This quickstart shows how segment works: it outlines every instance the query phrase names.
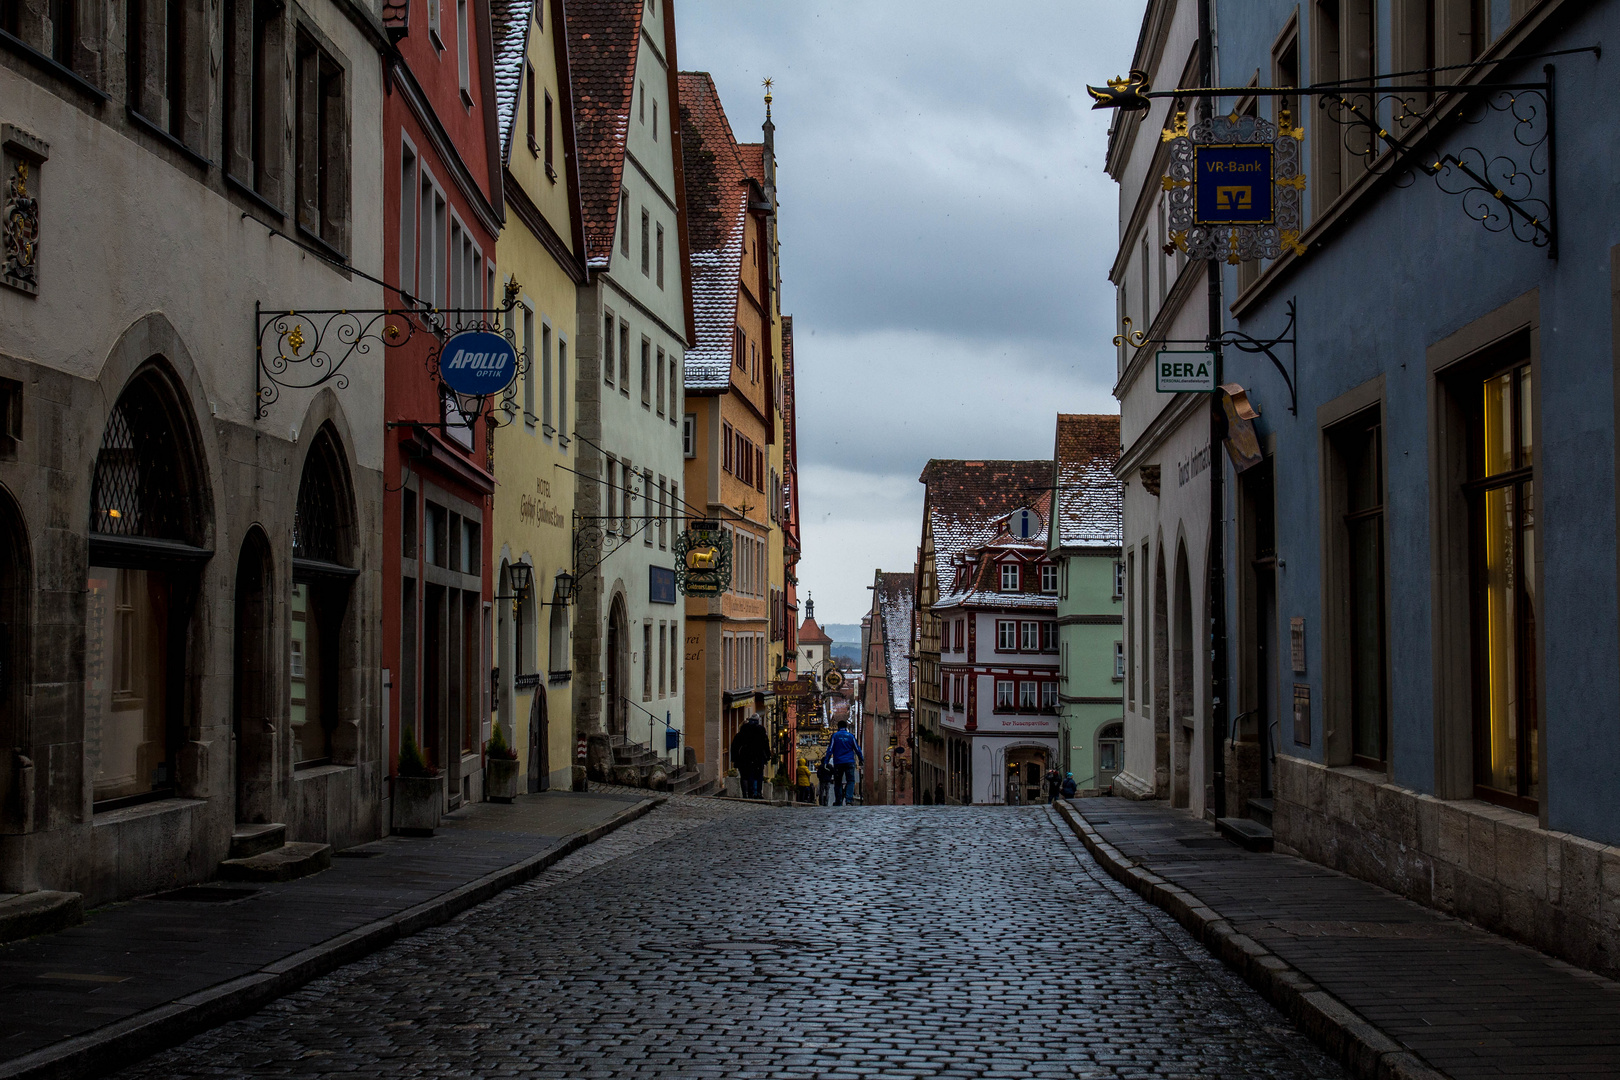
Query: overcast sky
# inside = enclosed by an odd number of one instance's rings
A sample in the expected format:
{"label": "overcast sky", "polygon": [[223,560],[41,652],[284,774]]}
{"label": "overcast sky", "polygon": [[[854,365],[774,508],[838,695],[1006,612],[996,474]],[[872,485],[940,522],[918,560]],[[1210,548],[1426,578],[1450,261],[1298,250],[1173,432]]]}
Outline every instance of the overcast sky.
{"label": "overcast sky", "polygon": [[761,79],[774,78],[784,312],[794,315],[803,544],[799,596],[814,595],[819,622],[854,623],[869,609],[873,571],[912,570],[921,527],[921,470],[930,458],[1050,458],[1057,412],[1114,412],[1113,290],[1105,278],[1116,244],[1117,188],[1103,170],[1108,114],[1092,111],[1082,85],[1126,72],[1145,0],[697,0],[676,0],[679,66],[712,73],[738,139],[757,142],[763,117]]}

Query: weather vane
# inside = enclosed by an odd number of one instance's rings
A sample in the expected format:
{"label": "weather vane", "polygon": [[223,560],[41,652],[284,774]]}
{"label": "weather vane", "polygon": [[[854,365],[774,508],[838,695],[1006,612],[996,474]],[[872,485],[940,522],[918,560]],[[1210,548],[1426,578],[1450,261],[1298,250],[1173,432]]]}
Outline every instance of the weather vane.
{"label": "weather vane", "polygon": [[770,119],[770,108],[773,100],[772,91],[774,81],[771,77],[767,77],[762,80],[762,85],[765,90],[764,100],[767,107],[767,119]]}

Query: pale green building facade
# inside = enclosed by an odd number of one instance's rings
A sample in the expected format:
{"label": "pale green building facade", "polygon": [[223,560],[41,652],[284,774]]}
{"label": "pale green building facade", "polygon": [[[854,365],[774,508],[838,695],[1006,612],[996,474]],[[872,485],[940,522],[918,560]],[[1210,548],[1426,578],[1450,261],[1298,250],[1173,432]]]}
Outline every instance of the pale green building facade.
{"label": "pale green building facade", "polygon": [[1123,760],[1123,681],[1125,673],[1122,626],[1125,571],[1122,561],[1122,485],[1114,473],[1120,455],[1118,415],[1058,415],[1055,444],[1053,519],[1047,537],[1059,563],[1058,617],[1060,662],[1060,757],[1082,795],[1106,793]]}

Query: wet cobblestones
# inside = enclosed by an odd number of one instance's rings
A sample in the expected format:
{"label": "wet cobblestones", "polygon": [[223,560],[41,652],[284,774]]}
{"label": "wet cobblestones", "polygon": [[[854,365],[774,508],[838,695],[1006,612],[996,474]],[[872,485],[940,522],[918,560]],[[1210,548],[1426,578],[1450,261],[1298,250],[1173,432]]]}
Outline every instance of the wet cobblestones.
{"label": "wet cobblestones", "polygon": [[1340,1077],[1342,1072],[1166,917],[1102,875],[1072,835],[1043,808],[884,808],[783,810],[697,798],[677,798],[489,903],[310,985],[247,1019],[223,1026],[119,1074],[125,1080],[243,1077],[1131,1077]]}

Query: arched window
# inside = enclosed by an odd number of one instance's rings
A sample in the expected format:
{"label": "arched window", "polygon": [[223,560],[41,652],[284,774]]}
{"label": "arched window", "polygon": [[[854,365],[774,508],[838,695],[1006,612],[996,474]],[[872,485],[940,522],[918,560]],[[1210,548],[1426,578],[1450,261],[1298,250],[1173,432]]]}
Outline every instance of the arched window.
{"label": "arched window", "polygon": [[294,767],[311,767],[333,761],[333,736],[339,725],[342,649],[351,585],[358,572],[349,565],[353,560],[352,504],[347,469],[332,428],[323,425],[313,439],[303,467],[295,510],[289,671],[291,696],[289,717],[294,734]]}
{"label": "arched window", "polygon": [[571,670],[571,649],[568,605],[560,600],[554,585],[552,599],[549,608],[549,653],[548,674],[551,679],[567,677]]}
{"label": "arched window", "polygon": [[201,567],[212,553],[198,546],[206,533],[209,509],[197,467],[191,424],[177,393],[160,368],[152,364],[132,379],[110,413],[95,463],[90,512],[90,565],[87,583],[85,659],[85,751],[97,811],[172,793],[176,785],[176,753],[184,734],[187,632]]}

